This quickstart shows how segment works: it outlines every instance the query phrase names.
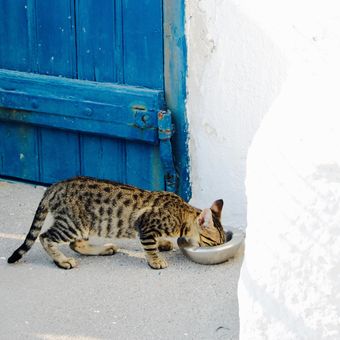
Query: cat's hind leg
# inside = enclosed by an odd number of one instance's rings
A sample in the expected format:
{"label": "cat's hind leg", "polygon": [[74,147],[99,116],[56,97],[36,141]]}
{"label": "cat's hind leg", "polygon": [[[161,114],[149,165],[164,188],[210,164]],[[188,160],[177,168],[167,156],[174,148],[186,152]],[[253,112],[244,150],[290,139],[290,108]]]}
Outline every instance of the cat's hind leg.
{"label": "cat's hind leg", "polygon": [[45,250],[51,257],[57,266],[64,269],[70,269],[76,266],[77,264],[76,260],[71,257],[66,257],[58,248],[59,245],[72,242],[76,239],[77,235],[75,235],[61,226],[56,222],[52,227],[45,232],[40,235],[40,241],[42,245]]}
{"label": "cat's hind leg", "polygon": [[89,244],[87,240],[78,240],[70,243],[70,248],[76,252],[83,255],[100,255],[104,256],[113,255],[118,251],[117,247],[112,244],[100,245],[93,245]]}

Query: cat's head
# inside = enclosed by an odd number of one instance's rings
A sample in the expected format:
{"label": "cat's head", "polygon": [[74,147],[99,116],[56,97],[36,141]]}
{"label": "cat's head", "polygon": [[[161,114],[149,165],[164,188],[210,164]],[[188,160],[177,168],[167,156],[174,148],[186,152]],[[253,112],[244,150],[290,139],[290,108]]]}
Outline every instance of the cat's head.
{"label": "cat's head", "polygon": [[225,242],[225,234],[221,222],[221,214],[223,206],[223,200],[221,199],[215,201],[210,208],[203,209],[199,215],[197,219],[200,237],[200,241],[199,242],[200,246],[214,246],[222,244]]}

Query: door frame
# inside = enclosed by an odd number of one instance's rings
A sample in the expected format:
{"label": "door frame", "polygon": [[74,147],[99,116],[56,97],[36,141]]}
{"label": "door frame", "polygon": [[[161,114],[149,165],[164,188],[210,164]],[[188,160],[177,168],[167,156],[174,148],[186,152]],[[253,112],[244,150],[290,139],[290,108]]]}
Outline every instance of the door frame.
{"label": "door frame", "polygon": [[187,201],[191,198],[191,192],[189,160],[188,131],[188,123],[186,115],[186,87],[187,65],[187,49],[185,31],[185,0],[163,0],[163,15],[164,59],[164,83],[165,99],[167,107],[172,113],[173,120],[175,127],[175,131],[173,139],[173,149],[176,169],[178,174],[178,194]]}

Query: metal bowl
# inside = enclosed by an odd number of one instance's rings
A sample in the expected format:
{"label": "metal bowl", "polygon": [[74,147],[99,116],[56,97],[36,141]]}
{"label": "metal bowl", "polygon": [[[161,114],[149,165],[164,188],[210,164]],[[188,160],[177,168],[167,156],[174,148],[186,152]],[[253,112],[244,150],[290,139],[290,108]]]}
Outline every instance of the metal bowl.
{"label": "metal bowl", "polygon": [[245,237],[245,233],[240,230],[235,228],[228,228],[229,231],[232,231],[233,234],[231,240],[221,245],[209,247],[180,247],[180,248],[184,255],[188,257],[191,260],[197,263],[209,265],[210,264],[218,264],[226,261],[235,255],[242,243]]}

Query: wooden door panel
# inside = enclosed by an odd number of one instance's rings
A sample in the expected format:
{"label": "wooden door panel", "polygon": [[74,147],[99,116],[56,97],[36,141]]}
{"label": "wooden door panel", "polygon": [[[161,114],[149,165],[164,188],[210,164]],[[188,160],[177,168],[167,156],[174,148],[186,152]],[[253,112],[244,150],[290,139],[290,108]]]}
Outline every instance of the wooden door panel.
{"label": "wooden door panel", "polygon": [[0,173],[5,176],[12,176],[24,179],[26,180],[39,181],[39,172],[38,139],[37,128],[33,126],[28,126],[25,124],[15,124],[11,122],[0,122],[0,134],[1,138],[0,145]]}
{"label": "wooden door panel", "polygon": [[[79,174],[112,179],[151,189],[164,189],[164,176],[159,149],[160,145],[158,119],[158,112],[165,110],[164,93],[163,36],[163,0],[59,0],[1,0],[0,12],[0,137],[3,141],[0,149],[1,175],[48,183]],[[9,133],[11,137],[7,142],[2,138]],[[10,155],[11,147],[15,151]]]}

